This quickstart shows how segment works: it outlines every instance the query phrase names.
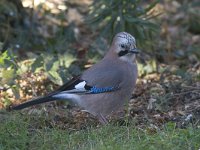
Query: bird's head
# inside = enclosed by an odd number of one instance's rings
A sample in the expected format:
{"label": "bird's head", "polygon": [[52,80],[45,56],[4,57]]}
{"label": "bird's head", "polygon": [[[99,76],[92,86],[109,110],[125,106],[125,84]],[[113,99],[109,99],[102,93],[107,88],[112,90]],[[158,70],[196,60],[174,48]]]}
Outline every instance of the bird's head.
{"label": "bird's head", "polygon": [[136,47],[136,42],[134,37],[128,33],[126,32],[121,32],[117,34],[116,35],[113,40],[112,44],[112,48],[111,48],[114,53],[117,54],[117,55],[121,60],[130,62],[131,60],[131,62],[135,60],[135,55],[139,53],[139,51]]}

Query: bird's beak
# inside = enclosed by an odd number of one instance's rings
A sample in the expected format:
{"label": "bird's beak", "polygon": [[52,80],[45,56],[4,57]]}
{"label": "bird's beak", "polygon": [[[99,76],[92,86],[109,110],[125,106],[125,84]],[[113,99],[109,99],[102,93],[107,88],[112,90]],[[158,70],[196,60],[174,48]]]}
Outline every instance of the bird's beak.
{"label": "bird's beak", "polygon": [[137,54],[141,51],[139,49],[135,48],[130,50],[129,49],[129,53],[132,53]]}

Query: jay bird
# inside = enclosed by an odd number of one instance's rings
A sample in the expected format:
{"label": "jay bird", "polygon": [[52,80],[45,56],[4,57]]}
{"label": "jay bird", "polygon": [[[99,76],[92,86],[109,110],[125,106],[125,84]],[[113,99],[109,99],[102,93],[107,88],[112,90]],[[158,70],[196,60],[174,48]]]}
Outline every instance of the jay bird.
{"label": "jay bird", "polygon": [[137,66],[136,61],[136,55],[139,51],[136,47],[136,42],[133,36],[126,32],[121,32],[116,34],[112,42],[110,49],[101,61],[94,65],[90,68],[83,72],[83,74],[73,79],[65,84],[55,91],[45,96],[39,97],[15,106],[10,109],[14,110],[18,110],[34,105],[47,102],[59,100],[67,100],[79,106],[91,114],[97,117],[102,124],[107,123],[106,116],[110,114],[120,108],[124,103],[130,99],[135,86],[138,74]]}

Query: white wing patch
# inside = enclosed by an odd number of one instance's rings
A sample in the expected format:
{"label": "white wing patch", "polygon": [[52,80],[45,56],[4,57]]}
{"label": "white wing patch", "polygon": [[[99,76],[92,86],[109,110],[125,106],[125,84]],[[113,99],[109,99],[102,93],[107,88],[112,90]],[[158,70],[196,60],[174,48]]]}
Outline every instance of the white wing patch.
{"label": "white wing patch", "polygon": [[68,96],[65,94],[71,94],[75,93],[78,94],[82,94],[88,91],[85,89],[86,81],[83,81],[74,86],[74,89],[60,92],[60,93],[55,95],[54,97],[63,97],[64,99],[64,96]]}
{"label": "white wing patch", "polygon": [[83,81],[79,83],[80,84],[75,85],[75,89],[86,89],[84,88],[86,84],[86,81]]}

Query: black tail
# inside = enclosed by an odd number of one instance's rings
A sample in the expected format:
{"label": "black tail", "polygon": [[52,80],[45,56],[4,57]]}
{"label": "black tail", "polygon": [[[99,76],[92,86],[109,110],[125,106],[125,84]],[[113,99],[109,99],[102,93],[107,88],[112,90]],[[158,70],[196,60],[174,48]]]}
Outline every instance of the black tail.
{"label": "black tail", "polygon": [[9,109],[14,110],[18,110],[23,109],[27,107],[31,107],[30,106],[39,104],[52,101],[58,100],[58,99],[51,96],[46,96],[42,97],[39,97],[35,99],[33,99],[29,101],[23,103],[15,106],[13,106]]}
{"label": "black tail", "polygon": [[52,92],[45,96],[36,98],[31,100],[15,106],[10,106],[9,110],[19,110],[24,108],[29,107],[33,105],[35,105],[47,102],[58,100],[63,100],[62,98],[58,98],[52,97],[55,95],[59,93],[60,92],[70,90],[74,88],[74,83],[75,85],[81,81],[83,81],[80,78],[80,76],[76,76],[78,77],[75,77],[71,80],[65,84],[55,91]]}

